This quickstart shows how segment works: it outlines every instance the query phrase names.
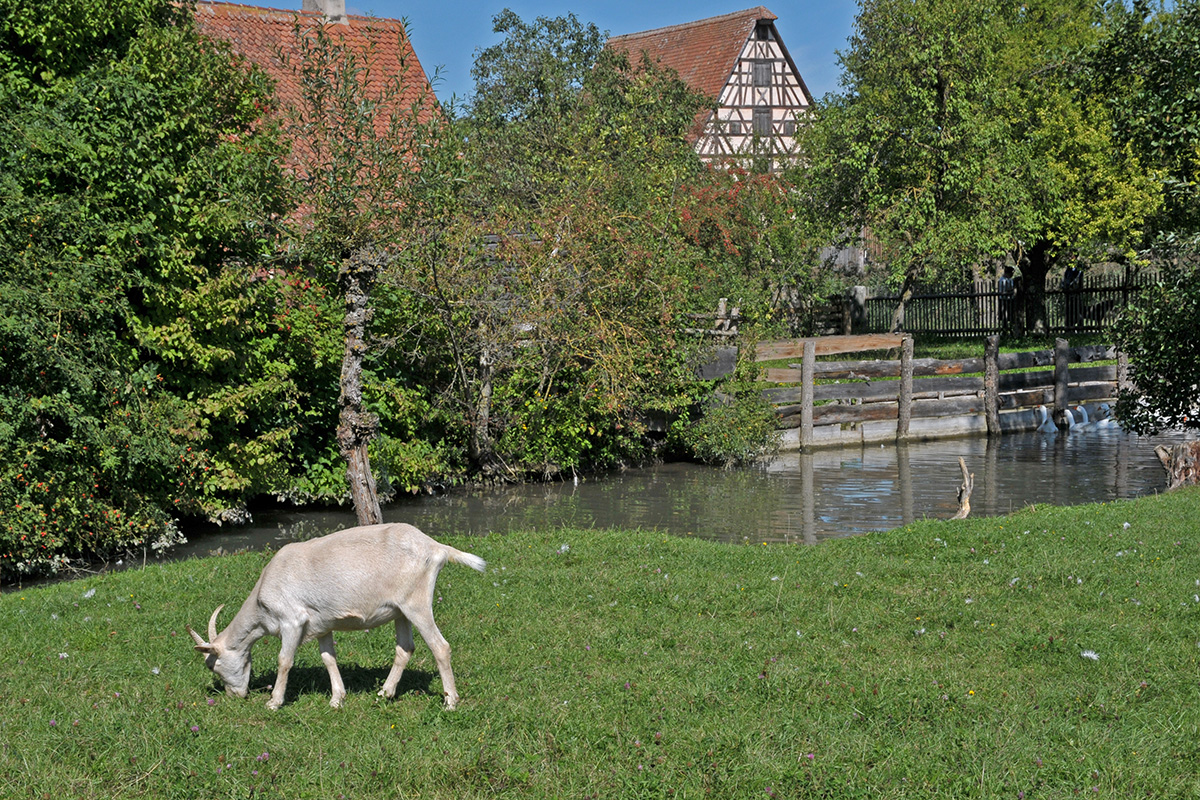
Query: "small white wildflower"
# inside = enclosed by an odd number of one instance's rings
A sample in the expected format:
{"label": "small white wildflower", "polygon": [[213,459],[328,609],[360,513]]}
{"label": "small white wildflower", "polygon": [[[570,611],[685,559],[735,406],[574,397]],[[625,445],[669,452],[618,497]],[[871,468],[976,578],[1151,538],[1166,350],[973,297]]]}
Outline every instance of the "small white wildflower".
{"label": "small white wildflower", "polygon": [[925,628],[921,628],[914,631],[915,636],[920,636],[925,634],[926,633],[926,629]]}
{"label": "small white wildflower", "polygon": [[861,572],[856,572],[855,575],[861,578],[861,577],[865,577],[863,573]]}
{"label": "small white wildflower", "polygon": [[1099,655],[1095,652],[1091,650],[1084,650],[1081,654],[1082,658],[1093,661],[1099,661]]}
{"label": "small white wildflower", "polygon": [[559,547],[557,552],[560,554],[564,554],[570,551],[569,545],[564,543]]}
{"label": "small white wildflower", "polygon": [[1131,527],[1130,523],[1126,522],[1124,523],[1123,524],[1123,529],[1128,529]]}
{"label": "small white wildflower", "polygon": [[1019,582],[1020,578],[1019,577],[1015,577],[1010,580],[1009,585],[1010,587],[1014,586]]}
{"label": "small white wildflower", "polygon": [[69,657],[68,653],[64,652],[60,652],[57,657],[61,660],[69,658]]}
{"label": "small white wildflower", "polygon": [[989,559],[985,558],[983,561],[984,566],[985,565],[989,564]]}
{"label": "small white wildflower", "polygon": [[968,597],[965,601],[966,604],[971,604],[974,602],[973,599]]}
{"label": "small white wildflower", "polygon": [[95,588],[92,588],[83,593],[82,598],[85,599],[89,599],[94,596],[96,591]]}
{"label": "small white wildflower", "polygon": [[770,580],[773,582],[779,581],[781,577],[777,576],[772,576]]}
{"label": "small white wildflower", "polygon": [[51,614],[51,619],[57,621],[59,618],[56,612]]}
{"label": "small white wildflower", "polygon": [[152,674],[155,675],[159,675],[160,673],[160,669],[156,666],[151,669]]}

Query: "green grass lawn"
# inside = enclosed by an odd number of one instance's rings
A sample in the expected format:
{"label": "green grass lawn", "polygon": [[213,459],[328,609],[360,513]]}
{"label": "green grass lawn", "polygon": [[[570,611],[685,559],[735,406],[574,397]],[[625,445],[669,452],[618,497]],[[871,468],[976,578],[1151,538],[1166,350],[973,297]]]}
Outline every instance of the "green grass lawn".
{"label": "green grass lawn", "polygon": [[451,643],[462,702],[456,712],[444,712],[435,665],[421,643],[394,702],[376,697],[393,654],[391,629],[339,636],[339,657],[349,694],[341,711],[329,708],[329,684],[314,643],[302,647],[282,710],[265,709],[278,643],[268,638],[257,646],[250,700],[227,699],[192,649],[184,624],[203,628],[214,606],[227,602],[226,622],[252,586],[267,554],[215,557],[10,592],[0,598],[0,798],[149,798],[802,797],[1200,797],[1200,490],[1128,502],[1024,511],[1005,518],[925,523],[812,547],[727,545],[642,531],[576,530],[452,540],[490,561],[486,575],[449,564],[439,580],[438,622]]}

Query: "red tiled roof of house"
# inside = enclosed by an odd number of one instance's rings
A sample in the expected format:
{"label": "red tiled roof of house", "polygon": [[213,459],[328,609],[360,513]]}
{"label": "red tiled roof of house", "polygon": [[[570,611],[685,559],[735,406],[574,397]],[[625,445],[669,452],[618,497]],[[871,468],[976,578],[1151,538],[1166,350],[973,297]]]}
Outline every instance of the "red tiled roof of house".
{"label": "red tiled roof of house", "polygon": [[[295,105],[301,98],[300,81],[293,70],[281,63],[280,55],[299,58],[295,27],[298,23],[303,31],[322,24],[322,14],[201,0],[194,6],[199,31],[206,36],[228,42],[234,52],[263,68],[276,81],[276,96],[281,109]],[[405,85],[399,102],[406,107],[424,95],[431,111],[436,106],[429,82],[400,21],[353,15],[345,15],[345,24],[331,23],[325,29],[354,52],[366,55],[372,70],[368,90],[378,90],[386,78],[404,74]]]}
{"label": "red tiled roof of house", "polygon": [[645,51],[651,60],[674,69],[687,85],[716,101],[729,79],[745,44],[760,20],[773,21],[778,18],[762,5],[754,8],[692,22],[611,37],[607,45],[628,52],[635,62]]}

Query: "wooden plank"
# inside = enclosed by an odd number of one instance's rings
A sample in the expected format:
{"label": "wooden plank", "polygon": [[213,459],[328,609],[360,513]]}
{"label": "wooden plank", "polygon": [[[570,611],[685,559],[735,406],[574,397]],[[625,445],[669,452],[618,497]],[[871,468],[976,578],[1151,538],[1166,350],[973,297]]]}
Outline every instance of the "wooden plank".
{"label": "wooden plank", "polygon": [[[1042,389],[1003,394],[1000,398],[1001,409],[1027,408],[1045,404],[1049,409],[1054,403],[1053,388],[1049,386]],[[1066,404],[1072,404],[1089,401],[1108,400],[1115,398],[1116,394],[1115,384],[1106,383],[1091,383],[1068,387],[1066,394]]]}
{"label": "wooden plank", "polygon": [[[875,381],[855,380],[842,383],[821,384],[814,388],[814,401],[843,400],[860,400],[867,402],[896,399],[899,395],[899,381]],[[918,378],[913,383],[913,397],[926,397],[937,394],[950,395],[985,392],[985,378],[961,376]],[[1052,369],[1034,372],[1002,374],[998,376],[998,394],[1027,393],[1041,397],[1043,390],[1053,388],[1055,381]],[[1090,383],[1111,383],[1115,380],[1117,369],[1115,365],[1070,369],[1070,385]],[[773,404],[799,403],[801,394],[800,387],[776,387],[762,389],[762,397]],[[1052,397],[1045,402],[1051,404]],[[1032,405],[1042,403],[1040,399]]]}
{"label": "wooden plank", "polygon": [[998,389],[1002,393],[1019,391],[1037,388],[1055,386],[1055,376],[1053,370],[1042,370],[1034,372],[1008,373],[999,375]]}
{"label": "wooden plank", "polygon": [[[841,384],[826,384],[815,387],[814,396],[815,400],[841,400],[858,399],[868,403],[883,400],[896,400],[900,395],[901,381],[881,381],[879,382],[860,382]],[[967,377],[952,377],[948,378],[932,378],[913,380],[912,395],[928,397],[943,394],[954,394],[977,393],[983,390],[983,382],[981,378]],[[782,398],[776,396],[773,402],[790,402],[785,394]]]}
{"label": "wooden plank", "polygon": [[[829,405],[817,407],[813,410],[813,425],[853,424],[874,421],[889,421],[898,419],[899,405],[894,402],[861,405]],[[915,402],[913,406],[913,418],[932,418],[964,414],[983,413],[984,399],[979,396],[964,396],[962,397]],[[782,415],[779,424],[781,429],[800,427],[800,415],[789,409],[792,413]]]}
{"label": "wooden plank", "polygon": [[816,357],[836,354],[889,349],[901,347],[904,334],[866,334],[864,335],[829,336],[758,343],[756,347],[755,361],[759,362],[790,358],[802,358],[806,342],[814,342]]}
{"label": "wooden plank", "polygon": [[1112,364],[1093,367],[1074,367],[1069,370],[1069,383],[1074,384],[1090,382],[1116,382],[1118,378],[1118,365]]}

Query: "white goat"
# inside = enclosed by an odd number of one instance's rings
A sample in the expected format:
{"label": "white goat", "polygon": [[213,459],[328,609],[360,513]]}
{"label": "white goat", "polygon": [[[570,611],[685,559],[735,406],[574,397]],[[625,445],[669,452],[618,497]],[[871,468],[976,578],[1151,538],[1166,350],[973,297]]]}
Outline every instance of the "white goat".
{"label": "white goat", "polygon": [[346,693],[335,659],[333,631],[371,629],[395,619],[396,659],[378,695],[393,698],[403,671],[415,648],[411,629],[415,626],[434,655],[442,680],[446,709],[454,709],[459,699],[451,668],[450,647],[435,624],[432,609],[436,578],[447,560],[484,572],[485,560],[435,541],[410,524],[383,524],[346,529],[323,537],[285,545],[265,567],[257,583],[227,628],[218,635],[215,624],[223,605],[217,607],[209,621],[207,642],[188,625],[196,650],[205,656],[205,664],[221,678],[229,695],[245,698],[248,694],[252,645],[267,634],[281,638],[277,677],[267,708],[278,709],[284,701],[288,673],[299,645],[315,638],[332,683],[332,707],[340,707]]}

